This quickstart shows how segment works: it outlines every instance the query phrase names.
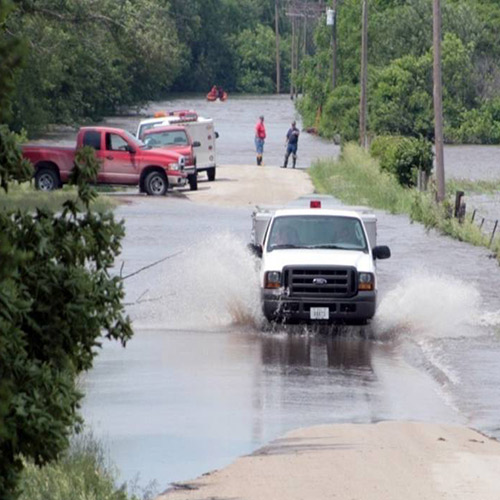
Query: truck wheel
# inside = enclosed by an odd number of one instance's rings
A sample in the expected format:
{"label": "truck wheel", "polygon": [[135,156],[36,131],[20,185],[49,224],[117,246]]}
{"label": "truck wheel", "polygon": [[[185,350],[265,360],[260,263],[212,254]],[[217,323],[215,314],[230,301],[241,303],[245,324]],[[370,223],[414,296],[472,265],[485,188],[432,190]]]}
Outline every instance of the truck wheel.
{"label": "truck wheel", "polygon": [[193,175],[188,175],[188,181],[190,188],[190,190],[195,191],[198,189],[198,178],[197,174],[191,174]]}
{"label": "truck wheel", "polygon": [[147,174],[144,183],[145,190],[148,195],[155,196],[161,196],[166,194],[168,187],[168,180],[163,172],[154,171]]}
{"label": "truck wheel", "polygon": [[57,174],[54,170],[50,168],[43,167],[38,169],[35,175],[35,186],[38,190],[45,191],[53,191],[59,187],[59,179]]}
{"label": "truck wheel", "polygon": [[212,168],[208,168],[207,171],[208,181],[213,181],[215,180],[216,172],[216,168],[214,167],[210,167]]}

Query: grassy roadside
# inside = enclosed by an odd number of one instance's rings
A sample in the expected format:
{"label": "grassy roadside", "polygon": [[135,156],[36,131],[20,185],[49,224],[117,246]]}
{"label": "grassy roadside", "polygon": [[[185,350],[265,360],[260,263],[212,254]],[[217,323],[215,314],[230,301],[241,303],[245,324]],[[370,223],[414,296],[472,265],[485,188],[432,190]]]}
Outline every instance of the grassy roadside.
{"label": "grassy roadside", "polygon": [[116,472],[106,459],[102,446],[90,435],[86,435],[75,437],[68,452],[56,462],[40,467],[30,462],[25,463],[20,485],[22,493],[18,500],[67,500],[71,499],[86,500],[147,500],[153,498],[153,492],[146,490],[139,493],[135,491],[130,492],[130,485],[116,486]]}
{"label": "grassy roadside", "polygon": [[[319,160],[310,168],[310,174],[317,191],[326,194],[331,194],[345,203],[356,205],[365,205],[384,210],[394,214],[407,214],[415,221],[421,222],[428,228],[433,228],[456,239],[476,245],[490,248],[500,263],[500,242],[498,238],[489,246],[489,237],[483,234],[479,228],[468,219],[461,223],[450,215],[452,207],[452,195],[460,185],[472,192],[471,185],[468,181],[458,182],[448,186],[449,199],[440,206],[435,203],[431,192],[421,193],[415,190],[402,187],[393,176],[380,170],[378,162],[356,144],[347,144],[338,160]],[[497,183],[475,183],[475,191],[495,190]]]}
{"label": "grassy roadside", "polygon": [[[19,184],[11,185],[7,194],[0,189],[0,210],[5,210],[10,209],[14,210],[19,209],[33,210],[37,208],[57,211],[61,209],[64,202],[70,199],[75,200],[77,196],[76,193],[76,188],[70,186],[66,186],[62,189],[50,192],[44,192],[36,190],[30,183]],[[93,208],[98,211],[102,211],[113,208],[117,205],[117,201],[111,197],[100,194],[93,204]]]}

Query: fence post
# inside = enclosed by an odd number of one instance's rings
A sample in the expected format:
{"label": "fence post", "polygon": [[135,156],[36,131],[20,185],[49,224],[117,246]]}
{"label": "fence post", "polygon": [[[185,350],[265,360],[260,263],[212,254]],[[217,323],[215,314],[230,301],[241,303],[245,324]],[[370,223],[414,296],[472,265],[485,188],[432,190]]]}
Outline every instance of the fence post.
{"label": "fence post", "polygon": [[471,223],[475,222],[474,221],[477,210],[475,209],[474,209],[471,219]]}
{"label": "fence post", "polygon": [[461,218],[460,216],[462,211],[461,208],[462,203],[462,199],[464,195],[464,191],[456,191],[455,203],[454,216],[456,218]]}
{"label": "fence post", "polygon": [[489,245],[491,248],[495,234],[498,224],[498,220],[496,220],[494,226],[490,240]]}

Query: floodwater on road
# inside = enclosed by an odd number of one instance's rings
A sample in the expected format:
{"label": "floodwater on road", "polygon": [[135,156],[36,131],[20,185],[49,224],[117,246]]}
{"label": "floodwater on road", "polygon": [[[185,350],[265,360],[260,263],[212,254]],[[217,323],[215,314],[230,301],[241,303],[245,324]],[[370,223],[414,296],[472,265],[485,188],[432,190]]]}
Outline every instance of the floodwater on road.
{"label": "floodwater on road", "polygon": [[[125,280],[127,309],[134,322],[135,336],[125,349],[114,343],[105,343],[92,369],[82,381],[85,398],[82,410],[86,423],[107,446],[123,480],[137,480],[140,486],[155,480],[157,492],[166,489],[171,482],[185,480],[223,466],[292,429],[317,424],[403,419],[466,424],[500,439],[500,268],[485,250],[452,240],[410,223],[407,217],[378,213],[378,242],[391,246],[392,259],[378,263],[380,303],[375,322],[362,330],[353,327],[338,330],[277,327],[273,329],[263,323],[260,311],[255,259],[245,249],[249,240],[251,208],[227,208],[197,204],[175,196],[164,198],[133,197],[133,203],[120,206],[115,213],[125,220],[127,232],[118,266],[125,276],[167,256],[172,257]],[[252,123],[263,110],[277,139],[295,113],[288,98],[231,98],[227,103],[212,105],[192,99],[157,104],[151,109],[196,108],[200,113],[217,117],[217,128],[221,133],[218,152],[221,163],[237,163],[242,154],[252,156]],[[335,146],[303,133],[301,148],[303,160],[339,153]],[[456,171],[468,172],[463,155],[458,154]]]}

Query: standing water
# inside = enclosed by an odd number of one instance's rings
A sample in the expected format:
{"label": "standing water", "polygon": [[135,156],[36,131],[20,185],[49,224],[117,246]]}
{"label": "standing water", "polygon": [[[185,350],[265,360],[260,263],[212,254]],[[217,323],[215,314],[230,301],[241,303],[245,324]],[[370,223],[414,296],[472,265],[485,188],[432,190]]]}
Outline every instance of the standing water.
{"label": "standing water", "polygon": [[[390,246],[394,257],[379,264],[380,307],[371,328],[330,330],[265,326],[261,317],[255,259],[245,250],[249,238],[251,208],[225,208],[195,204],[179,197],[156,199],[138,197],[132,204],[119,207],[116,214],[125,220],[127,232],[118,269],[124,261],[124,276],[167,255],[171,258],[126,280],[127,309],[134,322],[135,336],[125,349],[107,342],[84,382],[85,399],[82,410],[86,422],[107,445],[124,481],[137,479],[140,486],[155,480],[158,490],[164,490],[170,482],[184,480],[222,466],[294,428],[335,422],[373,422],[385,419],[406,419],[467,424],[499,438],[500,400],[500,269],[485,249],[476,248],[424,230],[419,224],[410,224],[407,217],[378,213],[378,241]],[[268,165],[279,166],[284,148],[284,135],[295,114],[290,99],[282,97],[231,98],[225,103],[211,103],[198,99],[182,99],[153,104],[149,112],[179,108],[195,108],[201,115],[214,117],[220,136],[217,145],[220,164],[246,164],[254,162],[253,127],[259,114],[265,114],[269,134],[263,161]],[[454,147],[452,154],[458,160],[449,167],[454,177],[469,175],[470,161],[481,151],[486,173],[497,167],[496,148]],[[299,144],[299,165],[306,168],[315,157],[338,155],[339,147],[303,132]],[[135,131],[140,117],[112,118],[107,123]],[[209,183],[201,183],[200,189],[209,189]]]}

